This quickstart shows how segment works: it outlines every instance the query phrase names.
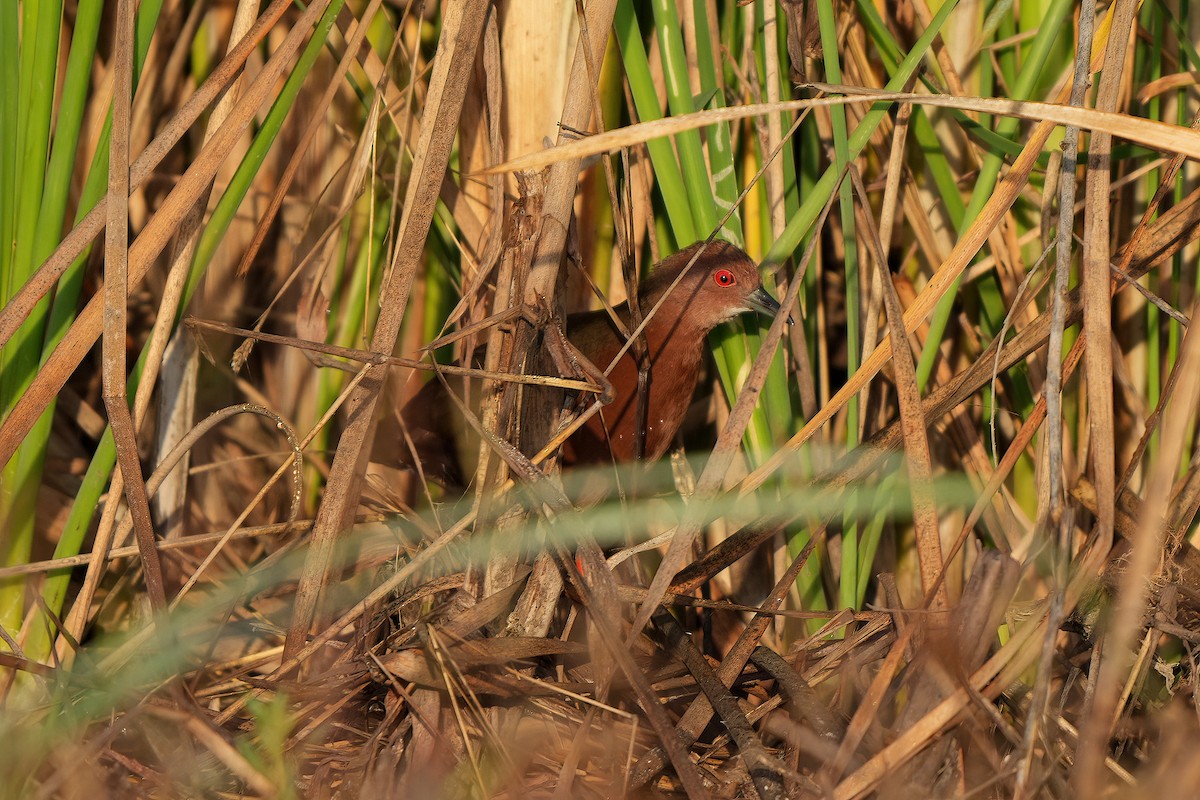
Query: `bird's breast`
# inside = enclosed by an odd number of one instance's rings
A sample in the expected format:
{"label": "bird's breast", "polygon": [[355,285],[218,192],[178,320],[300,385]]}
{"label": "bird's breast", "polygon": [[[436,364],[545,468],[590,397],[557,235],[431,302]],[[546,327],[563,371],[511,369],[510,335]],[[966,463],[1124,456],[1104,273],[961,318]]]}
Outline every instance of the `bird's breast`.
{"label": "bird's breast", "polygon": [[[647,460],[657,460],[668,450],[677,433],[689,406],[697,384],[704,340],[702,331],[693,335],[677,326],[666,331],[649,326],[646,333],[649,352],[649,382],[642,456]],[[567,461],[577,463],[604,463],[634,460],[637,438],[637,407],[639,371],[633,355],[627,351],[608,375],[615,391],[613,401],[590,419],[568,444],[566,451]],[[614,332],[606,346],[598,346],[598,337],[575,344],[601,369],[605,369],[620,350],[620,341]]]}

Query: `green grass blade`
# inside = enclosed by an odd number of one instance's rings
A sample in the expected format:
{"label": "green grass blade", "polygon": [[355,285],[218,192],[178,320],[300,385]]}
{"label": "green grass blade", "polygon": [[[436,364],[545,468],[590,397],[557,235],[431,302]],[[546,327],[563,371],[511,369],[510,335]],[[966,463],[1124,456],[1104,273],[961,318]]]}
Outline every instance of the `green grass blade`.
{"label": "green grass blade", "polygon": [[[639,120],[648,121],[662,118],[663,112],[658,100],[639,26],[630,0],[619,0],[614,17],[614,28],[630,90]],[[674,240],[685,245],[700,238],[699,230],[694,223],[682,174],[674,156],[670,141],[659,137],[646,143],[654,170],[656,184],[664,203]]]}

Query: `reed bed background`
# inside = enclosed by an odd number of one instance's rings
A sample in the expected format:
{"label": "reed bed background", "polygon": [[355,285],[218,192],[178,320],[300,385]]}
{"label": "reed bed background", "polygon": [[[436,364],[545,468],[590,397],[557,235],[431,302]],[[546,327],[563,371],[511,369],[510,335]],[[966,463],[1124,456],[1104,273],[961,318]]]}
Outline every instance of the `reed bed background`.
{"label": "reed bed background", "polygon": [[[420,2],[412,0],[22,0],[0,6],[0,730],[0,793],[7,797],[761,796],[1150,797],[1200,784],[1196,642],[1200,640],[1200,558],[1192,539],[1200,497],[1196,442],[1200,341],[1188,328],[1198,300],[1200,20],[1185,1],[1086,3],[1061,0]],[[746,249],[795,322],[743,319],[714,333],[707,377],[669,464],[560,475],[545,398],[513,377],[549,374],[537,333],[570,311],[620,303],[652,262],[712,234]],[[520,449],[486,444],[465,497],[395,463],[409,441],[396,413],[438,364],[455,364],[484,344],[487,370],[470,380],[479,428],[507,440],[520,414]]]}

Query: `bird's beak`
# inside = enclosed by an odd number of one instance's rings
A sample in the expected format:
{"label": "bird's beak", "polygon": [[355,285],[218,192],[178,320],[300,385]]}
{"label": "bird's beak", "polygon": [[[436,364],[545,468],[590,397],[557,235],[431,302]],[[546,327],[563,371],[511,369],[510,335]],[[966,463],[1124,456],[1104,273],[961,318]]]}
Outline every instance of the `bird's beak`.
{"label": "bird's beak", "polygon": [[[760,287],[746,297],[747,304],[753,309],[773,319],[777,316],[781,309],[779,302],[769,293],[764,288]],[[794,322],[789,314],[788,319],[789,325]]]}

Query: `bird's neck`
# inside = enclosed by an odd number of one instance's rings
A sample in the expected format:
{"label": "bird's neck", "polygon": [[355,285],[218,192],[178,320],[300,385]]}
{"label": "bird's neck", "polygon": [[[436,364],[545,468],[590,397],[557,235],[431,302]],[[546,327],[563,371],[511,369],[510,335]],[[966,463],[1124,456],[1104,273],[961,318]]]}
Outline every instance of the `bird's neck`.
{"label": "bird's neck", "polygon": [[[651,358],[656,366],[662,365],[673,369],[697,365],[701,360],[706,337],[712,327],[696,323],[695,316],[687,313],[688,309],[668,300],[646,321],[645,338],[649,345]],[[643,313],[649,315],[652,307],[645,307]]]}

